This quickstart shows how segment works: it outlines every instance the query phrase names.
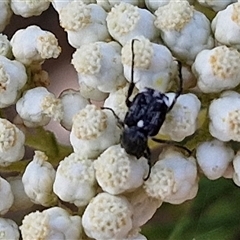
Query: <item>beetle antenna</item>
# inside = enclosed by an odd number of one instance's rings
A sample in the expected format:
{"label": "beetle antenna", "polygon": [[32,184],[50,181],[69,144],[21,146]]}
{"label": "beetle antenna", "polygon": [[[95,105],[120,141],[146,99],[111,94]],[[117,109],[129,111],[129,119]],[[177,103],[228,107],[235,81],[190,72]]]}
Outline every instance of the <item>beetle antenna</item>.
{"label": "beetle antenna", "polygon": [[156,142],[161,143],[168,145],[171,145],[175,147],[179,148],[187,152],[187,153],[190,157],[192,155],[192,151],[186,147],[178,144],[176,142],[168,140],[159,139],[155,138],[151,138],[152,140]]}
{"label": "beetle antenna", "polygon": [[115,118],[116,118],[118,126],[120,127],[118,128],[122,128],[120,129],[124,128],[124,122],[122,121],[121,120],[117,114],[116,114],[114,110],[108,107],[101,107],[102,110],[106,109],[107,110],[111,111]]}
{"label": "beetle antenna", "polygon": [[181,94],[183,90],[183,85],[182,70],[182,64],[178,59],[177,61],[178,65],[178,69],[179,83],[179,87],[171,104],[168,109],[168,112],[171,111],[171,110],[175,104],[178,98]]}
{"label": "beetle antenna", "polygon": [[134,79],[134,65],[135,59],[134,46],[134,42],[136,41],[140,41],[137,39],[133,39],[131,43],[132,59],[131,65],[131,69],[130,84],[128,90],[126,101],[125,101],[128,108],[130,107],[131,103],[131,101],[129,99],[131,96],[133,92],[134,86],[135,88]]}
{"label": "beetle antenna", "polygon": [[177,92],[176,93],[178,99],[179,96],[179,94],[180,96],[183,90],[183,84],[182,69],[182,64],[178,59],[177,61],[178,65],[178,69],[179,83],[179,88]]}
{"label": "beetle antenna", "polygon": [[149,168],[147,176],[144,178],[144,182],[145,181],[150,177],[151,171],[151,166],[152,168],[151,163],[151,152],[149,147],[148,146],[144,154],[144,157],[147,159]]}

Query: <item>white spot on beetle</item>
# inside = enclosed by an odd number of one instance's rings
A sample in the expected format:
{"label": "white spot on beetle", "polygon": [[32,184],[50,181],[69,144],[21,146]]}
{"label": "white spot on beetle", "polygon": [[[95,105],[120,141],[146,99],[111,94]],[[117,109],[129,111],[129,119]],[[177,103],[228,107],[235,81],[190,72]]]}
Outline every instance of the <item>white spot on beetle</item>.
{"label": "white spot on beetle", "polygon": [[143,120],[139,120],[137,124],[138,127],[142,128],[144,125],[144,121]]}

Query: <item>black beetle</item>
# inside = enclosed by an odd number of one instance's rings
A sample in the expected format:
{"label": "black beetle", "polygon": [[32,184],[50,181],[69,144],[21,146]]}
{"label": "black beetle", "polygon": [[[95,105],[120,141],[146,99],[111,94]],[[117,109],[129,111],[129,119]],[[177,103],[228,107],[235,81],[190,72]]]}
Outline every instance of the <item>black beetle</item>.
{"label": "black beetle", "polygon": [[134,39],[131,44],[132,52],[131,82],[130,82],[126,99],[126,104],[128,109],[123,122],[119,118],[111,108],[103,107],[103,109],[108,109],[112,111],[122,129],[121,139],[120,141],[122,146],[128,154],[135,156],[139,158],[143,156],[147,158],[149,166],[149,170],[148,174],[144,180],[146,180],[149,178],[151,170],[151,154],[150,149],[148,145],[148,139],[150,136],[152,140],[160,143],[171,144],[184,149],[191,154],[191,151],[183,146],[173,143],[175,142],[158,139],[153,137],[159,132],[161,127],[165,120],[167,113],[172,109],[176,102],[178,98],[181,94],[183,89],[182,87],[183,83],[181,70],[182,66],[181,62],[178,60],[179,82],[179,87],[171,104],[166,94],[160,92],[156,90],[150,88],[146,88],[135,96],[132,101],[130,101],[135,85],[133,80],[134,66],[134,50],[133,52],[134,42],[138,39]]}

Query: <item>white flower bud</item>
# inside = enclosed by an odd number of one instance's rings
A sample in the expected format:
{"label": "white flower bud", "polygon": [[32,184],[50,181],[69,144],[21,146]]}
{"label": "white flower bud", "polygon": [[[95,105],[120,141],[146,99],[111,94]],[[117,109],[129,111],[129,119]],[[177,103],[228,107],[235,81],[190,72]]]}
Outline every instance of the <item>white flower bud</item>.
{"label": "white flower bud", "polygon": [[[152,12],[156,11],[158,8],[163,6],[169,4],[169,2],[172,0],[162,0],[158,1],[154,0],[145,0],[145,4],[148,9]],[[191,5],[195,0],[188,0],[188,1]]]}
{"label": "white flower bud", "polygon": [[66,202],[74,203],[78,207],[86,206],[92,198],[96,193],[97,188],[96,187],[96,183],[95,174],[93,166],[93,160],[89,159],[81,159],[76,153],[72,153],[61,161],[57,169],[56,176],[53,186],[53,190],[56,195],[62,200]]}
{"label": "white flower bud", "polygon": [[25,136],[22,132],[22,131],[18,129],[15,125],[8,121],[8,120],[0,118],[0,165],[3,166],[7,166],[14,162],[21,160],[23,158],[25,151],[24,146],[25,140]]}
{"label": "white flower bud", "polygon": [[16,0],[11,0],[11,8],[16,15],[20,15],[23,17],[28,18],[26,17],[36,16],[40,15],[43,11],[47,10],[50,4],[50,1],[48,0],[40,0],[42,1],[34,0],[30,1],[26,0],[20,0],[22,1]]}
{"label": "white flower bud", "polygon": [[239,150],[235,156],[234,155],[233,164],[233,174],[232,178],[234,182],[237,186],[240,186],[240,152]]}
{"label": "white flower bud", "polygon": [[[114,111],[121,121],[124,121],[125,116],[128,110],[128,109],[125,102],[126,99],[129,86],[129,84],[128,84],[122,88],[120,88],[116,91],[115,92],[111,92],[104,102],[104,107],[106,107],[110,108]],[[136,92],[136,91],[134,91],[132,96],[134,96]],[[136,90],[136,88],[134,89]]]}
{"label": "white flower bud", "polygon": [[208,8],[210,8],[214,10],[216,12],[220,11],[226,8],[227,6],[228,5],[236,1],[237,0],[220,0],[222,1],[216,0],[197,0],[199,3],[200,4]]}
{"label": "white flower bud", "polygon": [[157,17],[154,23],[161,31],[161,36],[163,40],[173,53],[173,55],[180,59],[188,64],[192,63],[199,52],[204,49],[209,49],[213,47],[214,43],[213,38],[211,34],[210,22],[204,14],[198,11],[194,10],[194,7],[190,5],[187,0],[183,0],[179,1],[171,0],[168,4],[158,8],[158,10],[154,13]]}
{"label": "white flower bud", "polygon": [[145,0],[145,4],[148,10],[149,8],[149,11],[154,12],[160,7],[161,7],[168,4],[170,1],[171,0],[163,0],[159,1],[153,0]]}
{"label": "white flower bud", "polygon": [[215,140],[200,143],[196,149],[196,158],[199,165],[205,176],[211,180],[214,180],[219,178],[223,176],[229,164],[232,160],[234,156],[234,150],[227,146],[227,145],[220,141],[215,139]]}
{"label": "white flower bud", "polygon": [[4,179],[1,176],[0,179],[0,199],[1,197],[0,206],[0,215],[3,215],[8,212],[8,211],[12,205],[14,200],[13,194],[11,189],[11,185]]}
{"label": "white flower bud", "polygon": [[99,184],[103,190],[111,194],[118,194],[129,191],[132,191],[137,188],[143,184],[144,178],[147,174],[149,169],[147,161],[144,157],[138,159],[134,156],[127,154],[123,148],[119,145],[115,145],[110,147],[101,154],[98,159],[94,161],[94,166],[96,173],[96,178]]}
{"label": "white flower bud", "polygon": [[76,91],[71,89],[67,89],[62,92],[59,97],[61,100],[63,108],[63,116],[61,121],[61,125],[65,128],[70,131],[72,126],[72,119],[75,114],[80,110],[84,108],[88,104],[90,104],[89,100],[88,100],[83,97],[82,96],[79,91]]}
{"label": "white flower bud", "polygon": [[218,92],[236,87],[240,82],[240,71],[239,67],[240,63],[240,53],[235,49],[224,46],[218,46],[211,50],[204,50],[200,52],[197,56],[193,65],[192,66],[192,70],[197,78],[197,84],[201,91],[207,93]]}
{"label": "white flower bud", "polygon": [[223,93],[222,93],[218,99],[214,99],[210,104],[209,109],[209,115],[210,121],[209,130],[212,136],[222,141],[228,141],[232,140],[236,141],[240,141],[240,94],[236,92],[232,91],[227,91]]}
{"label": "white flower bud", "polygon": [[198,184],[197,169],[195,159],[192,157],[186,157],[182,154],[178,152],[169,150],[159,156],[159,161],[156,162],[152,169],[149,179],[145,181],[143,186],[148,196],[159,199],[165,202],[168,202],[174,204],[180,204],[187,200],[194,198],[196,196],[198,189]]}
{"label": "white flower bud", "polygon": [[0,237],[1,239],[12,240],[19,240],[20,236],[19,229],[18,231],[18,226],[13,220],[4,218],[0,218]]}
{"label": "white flower bud", "polygon": [[234,156],[233,161],[233,171],[232,178],[235,184],[240,187],[240,151],[237,151],[237,154]]}
{"label": "white flower bud", "polygon": [[58,41],[52,32],[42,30],[39,26],[33,25],[25,29],[21,29],[15,32],[11,39],[12,51],[14,56],[17,60],[25,65],[29,65],[38,63],[43,63],[45,59],[53,58],[57,58],[61,51],[61,49],[58,44]]}
{"label": "white flower bud", "polygon": [[[240,11],[240,2],[236,3],[234,3],[230,5],[225,9],[222,11],[218,12],[212,22],[212,29],[215,37],[218,42],[224,45],[235,47],[239,50],[240,50],[240,17],[239,19]],[[227,0],[229,2],[233,0]]]}
{"label": "white flower bud", "polygon": [[88,86],[95,88],[102,92],[110,92],[115,91],[120,86],[124,85],[125,81],[123,74],[123,68],[121,62],[120,52],[121,46],[116,42],[111,42],[107,43],[103,42],[96,42],[92,43],[86,44],[76,50],[72,57],[72,63],[78,73],[78,79],[80,83],[83,82]]}
{"label": "white flower bud", "polygon": [[124,239],[132,228],[132,213],[133,215],[132,207],[125,197],[121,196],[114,196],[107,193],[99,193],[96,197],[95,196],[86,208],[84,213],[82,217],[82,223],[84,230],[88,237],[98,240],[120,239]]}
{"label": "white flower bud", "polygon": [[82,239],[82,233],[81,216],[72,216],[65,210],[59,207],[53,207],[48,209],[47,209],[42,212],[37,211],[29,214],[25,216],[20,227],[21,232],[23,240],[38,239],[50,240],[57,239],[66,239],[77,240]]}
{"label": "white flower bud", "polygon": [[101,101],[105,100],[108,96],[108,93],[105,93],[98,90],[98,88],[90,87],[89,85],[85,84],[85,82],[78,80],[79,85],[80,89],[79,90],[81,94],[84,98],[92,100],[101,102]]}
{"label": "white flower bud", "polygon": [[8,58],[10,58],[12,55],[10,41],[9,41],[7,36],[1,33],[0,36],[0,55],[4,56]]}
{"label": "white flower bud", "polygon": [[73,118],[73,124],[72,129],[70,135],[70,141],[73,148],[76,153],[81,157],[86,158],[94,158],[98,157],[100,153],[101,153],[110,146],[115,144],[119,142],[120,136],[120,131],[117,126],[117,122],[115,118],[112,113],[108,110],[103,110],[97,109],[96,105],[87,105],[84,109],[80,110]]}
{"label": "white flower bud", "polygon": [[162,200],[155,198],[149,197],[145,191],[141,186],[140,188],[135,191],[128,193],[125,195],[131,204],[133,208],[133,229],[137,229],[142,226],[149,220],[152,218],[156,211],[162,204]]}
{"label": "white flower bud", "polygon": [[[181,141],[186,137],[191,135],[196,131],[197,127],[197,120],[198,114],[200,110],[201,104],[200,100],[193,94],[191,93],[187,93],[189,94],[184,94],[179,96],[176,103],[173,108],[167,115],[165,120],[160,130],[160,133],[169,137],[173,140],[176,141]],[[171,102],[175,95],[175,93],[168,93],[167,96],[169,97],[170,101]]]}
{"label": "white flower bud", "polygon": [[129,234],[126,239],[125,237],[123,240],[147,240],[147,238],[143,235],[139,233],[134,233],[136,234]]}
{"label": "white flower bud", "polygon": [[16,101],[20,91],[23,87],[27,81],[27,75],[26,70],[23,64],[15,60],[10,60],[4,56],[0,56],[0,108],[8,107],[9,106],[15,103],[15,101]]}
{"label": "white flower bud", "polygon": [[99,41],[106,41],[110,39],[110,36],[107,29],[106,18],[107,14],[104,9],[100,6],[96,4],[91,4],[87,5],[82,1],[70,1],[64,6],[63,6],[59,12],[60,25],[62,26],[67,33],[68,40],[69,44],[75,48],[79,48],[83,44],[93,43]]}
{"label": "white flower bud", "polygon": [[12,192],[14,197],[14,201],[12,206],[11,206],[10,210],[14,212],[19,211],[21,211],[27,208],[29,208],[34,204],[26,194],[24,190],[24,187],[22,182],[22,178],[21,176],[18,176],[14,177],[8,177],[7,180],[11,186]]}
{"label": "white flower bud", "polygon": [[[63,0],[65,1],[59,0],[51,0],[52,5],[57,12],[59,13],[62,8],[66,6],[69,2],[73,1],[75,0]],[[86,4],[94,3],[97,1],[95,0],[82,0],[80,1]]]}
{"label": "white flower bud", "polygon": [[121,3],[114,6],[108,14],[107,19],[106,17],[108,30],[112,37],[122,45],[126,44],[127,41],[141,35],[147,38],[151,41],[158,37],[159,32],[153,23],[155,19],[154,15],[145,9],[139,8],[130,4],[121,1]]}
{"label": "white flower bud", "polygon": [[19,115],[22,119],[25,125],[29,127],[44,126],[48,124],[51,118],[56,121],[61,121],[63,113],[63,109],[61,101],[58,99],[44,87],[37,87],[26,91],[21,98],[17,101],[16,105],[16,109]]}
{"label": "white flower bud", "polygon": [[122,2],[129,3],[129,4],[141,7],[144,7],[144,1],[140,0],[96,0],[97,4],[101,6],[108,12],[110,11],[113,6],[114,8],[114,5],[119,4]]}
{"label": "white flower bud", "polygon": [[223,177],[227,179],[233,179],[234,171],[234,170],[233,166],[232,161],[228,166],[225,172],[224,171]]}
{"label": "white flower bud", "polygon": [[65,6],[70,2],[74,0],[63,0],[65,1],[59,0],[52,0],[51,3],[54,9],[59,13],[61,9]]}
{"label": "white flower bud", "polygon": [[10,21],[10,19],[12,15],[12,10],[10,6],[10,1],[8,0],[1,0],[0,3],[0,32],[2,32]]}
{"label": "white flower bud", "polygon": [[24,189],[26,193],[33,203],[40,204],[44,206],[50,206],[54,205],[57,201],[57,197],[53,192],[53,185],[55,178],[56,173],[52,165],[48,162],[47,163],[48,158],[43,152],[39,151],[35,151],[35,154],[33,160],[28,164],[22,177],[22,181],[24,186]]}

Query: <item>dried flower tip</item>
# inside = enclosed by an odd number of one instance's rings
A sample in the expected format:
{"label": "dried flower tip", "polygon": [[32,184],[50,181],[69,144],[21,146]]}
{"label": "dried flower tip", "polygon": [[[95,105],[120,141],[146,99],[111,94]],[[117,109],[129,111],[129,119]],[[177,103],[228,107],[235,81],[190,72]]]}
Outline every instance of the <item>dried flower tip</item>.
{"label": "dried flower tip", "polygon": [[137,7],[127,3],[121,2],[120,4],[113,7],[109,13],[107,17],[107,20],[108,26],[114,34],[120,36],[132,31],[135,27],[140,18],[140,15]]}
{"label": "dried flower tip", "polygon": [[59,239],[59,237],[63,239],[82,239],[82,231],[81,218],[78,216],[70,216],[67,211],[59,207],[54,207],[45,210],[42,212],[37,211],[29,214],[25,216],[20,227],[21,232],[22,234],[22,238],[27,240],[34,239]]}
{"label": "dried flower tip", "polygon": [[106,113],[99,109],[94,105],[88,105],[73,117],[73,127],[74,135],[78,137],[76,138],[87,140],[95,139],[101,135],[107,127],[107,117]]}
{"label": "dried flower tip", "polygon": [[116,40],[122,45],[126,44],[126,42],[138,36],[143,36],[147,38],[151,41],[158,37],[159,32],[157,28],[153,24],[155,17],[154,15],[145,9],[139,8],[137,6],[133,6],[132,4],[121,1],[120,4],[116,4],[116,5],[112,7],[106,19],[109,33],[110,33],[112,37]]}
{"label": "dried flower tip", "polygon": [[38,37],[37,39],[37,43],[36,48],[40,55],[42,59],[57,58],[61,52],[61,48],[58,44],[58,40],[57,39],[52,33],[48,32],[47,32],[43,35]]}
{"label": "dried flower tip", "polygon": [[159,7],[155,14],[157,17],[154,23],[159,29],[167,31],[175,30],[176,31],[181,31],[185,26],[185,25],[189,23],[193,16],[194,11],[194,7],[190,5],[188,1],[179,1],[171,0],[168,4],[163,6]]}
{"label": "dried flower tip", "polygon": [[19,115],[23,120],[25,125],[29,127],[43,126],[49,123],[51,118],[57,121],[61,121],[63,114],[63,107],[61,102],[62,101],[58,99],[44,87],[36,87],[25,92],[22,97],[18,100],[16,105],[16,109]]}
{"label": "dried flower tip", "polygon": [[192,67],[193,72],[198,79],[197,82],[198,87],[204,92],[208,93],[209,92],[219,92],[223,90],[230,89],[236,87],[240,82],[240,72],[239,68],[240,62],[240,53],[236,49],[230,48],[226,46],[218,46],[211,50],[203,50],[198,54]]}
{"label": "dried flower tip", "polygon": [[70,141],[73,148],[75,152],[84,158],[88,158],[93,159],[99,156],[106,148],[119,142],[120,136],[120,131],[117,127],[116,119],[113,115],[109,110],[103,110],[97,109],[96,105],[88,105],[73,117],[73,124],[70,135]]}
{"label": "dried flower tip", "polygon": [[24,155],[24,147],[25,137],[23,133],[13,124],[7,120],[5,119],[1,119],[0,117],[0,165],[4,166],[8,166],[9,165],[13,162],[21,160],[21,159]]}
{"label": "dried flower tip", "polygon": [[166,92],[171,85],[171,80],[175,79],[177,72],[177,66],[176,61],[174,61],[171,53],[167,47],[163,45],[152,43],[146,37],[140,36],[135,38],[134,45],[132,50],[132,40],[128,41],[122,48],[122,60],[124,71],[124,75],[129,82],[131,81],[132,69],[132,56],[134,51],[134,79],[135,85],[140,91],[146,88],[151,88],[162,92]]}
{"label": "dried flower tip", "polygon": [[100,48],[99,44],[91,43],[93,44],[87,44],[80,47],[82,48],[77,49],[73,55],[72,63],[74,66],[77,72],[83,74],[91,74],[91,75],[99,73],[101,66],[100,60],[101,60]]}
{"label": "dried flower tip", "polygon": [[212,54],[210,57],[209,61],[214,75],[217,76],[222,79],[235,78],[236,76],[235,74],[239,72],[238,69],[239,69],[240,61],[240,54],[237,50],[229,48],[225,46],[221,46],[214,49]]}
{"label": "dried flower tip", "polygon": [[43,113],[50,117],[52,117],[53,120],[60,122],[62,118],[63,114],[63,107],[60,99],[57,99],[54,95],[50,94],[46,96],[45,96],[43,100],[42,101],[41,106]]}
{"label": "dried flower tip", "polygon": [[66,202],[74,203],[76,206],[80,207],[85,206],[89,203],[92,198],[96,193],[96,185],[95,172],[93,166],[93,161],[90,159],[83,159],[79,157],[76,153],[72,153],[62,161],[61,161],[59,165],[56,173],[56,177],[54,182],[53,189],[60,199]]}
{"label": "dried flower tip", "polygon": [[82,222],[85,232],[90,238],[99,239],[124,239],[132,227],[132,208],[128,201],[124,197],[120,196],[114,196],[107,193],[100,193],[95,197],[94,197],[87,207],[82,217]]}
{"label": "dried flower tip", "polygon": [[170,149],[170,151],[166,151],[161,154],[157,163],[152,167],[152,171],[150,176],[148,180],[144,182],[143,186],[148,196],[159,199],[165,202],[176,204],[180,204],[185,201],[193,198],[196,196],[198,189],[198,184],[197,169],[194,157],[187,158],[183,154]]}
{"label": "dried flower tip", "polygon": [[134,60],[134,67],[142,69],[147,69],[150,67],[153,56],[153,47],[151,42],[146,38],[141,38],[140,41],[135,41],[134,44],[134,48],[132,51],[131,46],[131,41],[127,42],[129,43],[123,46],[121,54],[122,54],[122,63],[129,66],[132,66],[132,56],[134,51],[135,62]]}
{"label": "dried flower tip", "polygon": [[58,44],[58,41],[54,34],[48,31],[43,30],[38,26],[32,25],[24,29],[20,29],[14,33],[12,37],[10,42],[12,46],[12,51],[15,58],[19,61],[26,65],[38,64],[42,64],[45,59],[53,58],[57,58],[62,50]]}
{"label": "dried flower tip", "polygon": [[27,81],[27,74],[24,65],[19,62],[15,60],[10,60],[6,57],[0,55],[0,108],[4,108],[9,106],[15,103],[16,100],[19,95],[20,90],[21,90]]}
{"label": "dried flower tip", "polygon": [[49,230],[48,224],[49,226],[49,217],[46,213],[42,213],[38,211],[34,212],[33,212],[25,216],[22,222],[22,225],[18,228],[20,228],[23,239],[46,239],[46,238],[49,234],[50,228]]}
{"label": "dried flower tip", "polygon": [[142,185],[144,177],[148,171],[148,167],[147,160],[144,158],[136,159],[136,157],[128,155],[123,148],[119,145],[115,145],[110,147],[102,153],[96,161],[94,161],[94,166],[96,173],[96,178],[99,184],[103,190],[111,194],[119,194],[126,191],[132,191]]}
{"label": "dried flower tip", "polygon": [[123,68],[121,63],[121,59],[120,55],[121,47],[117,42],[112,41],[107,43],[105,42],[96,42],[83,45],[79,48],[76,51],[73,55],[72,62],[74,66],[78,73],[78,80],[80,85],[83,82],[88,86],[95,88],[103,92],[111,92],[116,91],[117,88],[125,83],[125,79],[123,75]]}
{"label": "dried flower tip", "polygon": [[240,26],[240,2],[232,4],[233,10],[231,18],[233,21],[234,22],[239,26]]}
{"label": "dried flower tip", "polygon": [[24,186],[25,191],[28,196],[34,203],[43,205],[44,206],[51,206],[55,204],[57,200],[56,196],[53,192],[53,184],[55,177],[56,172],[55,171],[52,165],[48,162],[47,163],[48,157],[43,152],[39,151],[35,151],[35,154],[33,160],[28,164],[22,177],[22,181]]}
{"label": "dried flower tip", "polygon": [[16,132],[17,128],[7,120],[5,119],[1,119],[0,124],[0,132],[1,130],[0,137],[0,151],[3,152],[8,150],[14,146],[15,145],[16,137]]}
{"label": "dried flower tip", "polygon": [[65,30],[69,30],[76,31],[87,26],[87,25],[91,23],[91,8],[83,3],[82,1],[71,1],[59,11],[59,14],[60,24]]}

